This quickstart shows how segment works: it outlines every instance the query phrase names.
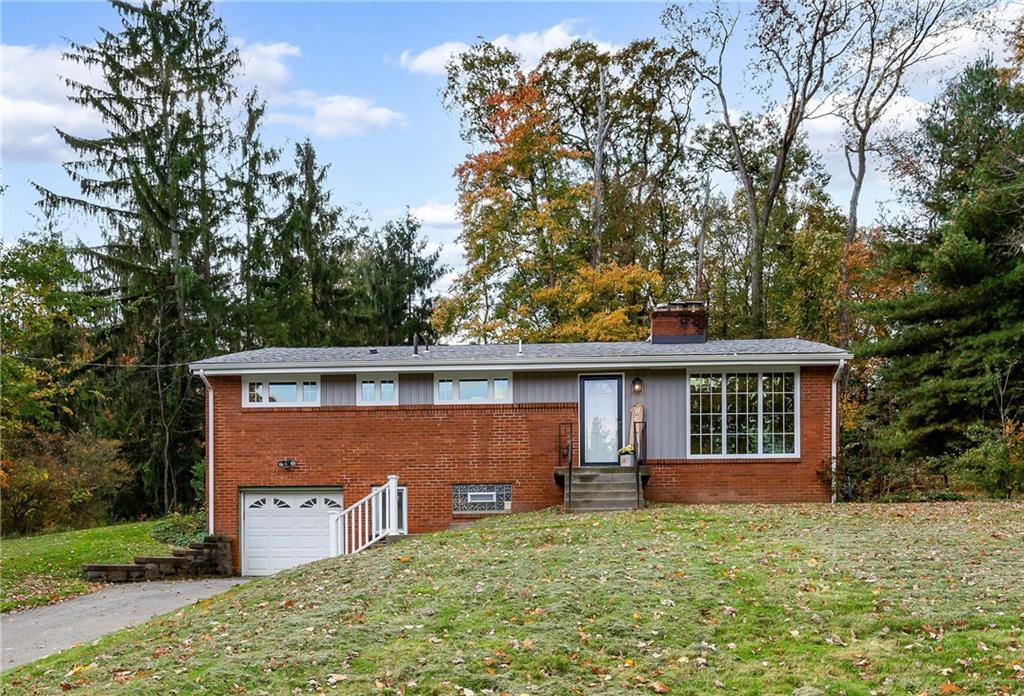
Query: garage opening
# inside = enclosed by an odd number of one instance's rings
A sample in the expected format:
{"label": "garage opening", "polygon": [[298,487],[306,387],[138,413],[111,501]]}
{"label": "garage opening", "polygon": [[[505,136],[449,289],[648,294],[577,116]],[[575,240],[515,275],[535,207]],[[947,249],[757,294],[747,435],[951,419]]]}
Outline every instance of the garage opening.
{"label": "garage opening", "polygon": [[345,510],[341,489],[261,489],[245,491],[241,494],[242,527],[241,550],[243,575],[269,575],[282,570],[331,556],[329,521],[331,514]]}

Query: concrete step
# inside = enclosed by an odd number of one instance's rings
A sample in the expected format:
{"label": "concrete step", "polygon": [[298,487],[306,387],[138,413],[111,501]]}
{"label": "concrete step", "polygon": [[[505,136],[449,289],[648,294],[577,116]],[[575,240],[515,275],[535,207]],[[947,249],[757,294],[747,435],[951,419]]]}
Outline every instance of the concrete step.
{"label": "concrete step", "polygon": [[[625,482],[581,482],[573,481],[571,485],[571,489],[574,494],[578,492],[601,491],[629,492],[636,493],[636,486],[635,481]],[[569,487],[567,484],[567,491]]]}
{"label": "concrete step", "polygon": [[632,501],[606,500],[599,500],[578,501],[574,499],[571,505],[570,510],[574,512],[602,511],[632,510],[637,508],[635,497]]}
{"label": "concrete step", "polygon": [[584,492],[577,490],[572,490],[572,502],[583,501],[636,501],[637,497],[637,491],[633,490],[627,491],[591,490]]}

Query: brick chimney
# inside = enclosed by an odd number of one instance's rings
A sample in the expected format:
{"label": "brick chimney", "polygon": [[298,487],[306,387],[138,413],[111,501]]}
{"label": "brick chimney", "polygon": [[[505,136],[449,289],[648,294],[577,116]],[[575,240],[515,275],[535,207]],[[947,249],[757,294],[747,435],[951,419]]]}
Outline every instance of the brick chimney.
{"label": "brick chimney", "polygon": [[705,301],[676,301],[659,305],[653,310],[651,318],[651,343],[658,344],[701,343],[706,341],[707,315],[707,305]]}

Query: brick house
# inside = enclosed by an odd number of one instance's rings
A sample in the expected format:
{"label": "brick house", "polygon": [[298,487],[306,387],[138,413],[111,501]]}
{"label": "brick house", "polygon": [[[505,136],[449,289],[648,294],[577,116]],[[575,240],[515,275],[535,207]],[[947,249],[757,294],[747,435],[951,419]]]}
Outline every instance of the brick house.
{"label": "brick house", "polygon": [[443,529],[463,520],[565,504],[572,509],[634,507],[646,500],[680,502],[772,502],[829,501],[831,494],[823,474],[834,464],[836,449],[836,374],[851,354],[839,348],[799,339],[705,341],[706,309],[702,303],[663,304],[654,310],[648,342],[262,349],[209,358],[190,365],[207,387],[207,504],[210,531],[232,539],[234,569],[245,574],[264,574],[346,550],[357,534],[414,533]]}

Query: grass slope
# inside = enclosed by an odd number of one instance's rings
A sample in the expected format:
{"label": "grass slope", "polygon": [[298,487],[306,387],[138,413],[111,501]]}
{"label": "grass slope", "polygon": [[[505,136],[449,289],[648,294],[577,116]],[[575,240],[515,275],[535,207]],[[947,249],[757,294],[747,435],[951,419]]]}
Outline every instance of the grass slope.
{"label": "grass slope", "polygon": [[249,693],[591,694],[596,693],[789,693],[809,685],[831,694],[1024,693],[1024,635],[1024,505],[985,503],[975,504],[796,506],[663,506],[637,512],[569,516],[552,511],[489,520],[463,530],[417,537],[354,557],[330,559],[235,588],[226,594],[3,675],[4,694],[81,692],[138,694]]}
{"label": "grass slope", "polygon": [[154,522],[142,522],[0,540],[0,612],[48,603],[91,591],[96,585],[82,578],[78,567],[85,562],[116,563],[130,562],[135,555],[165,554],[170,547],[153,539],[151,533]]}

